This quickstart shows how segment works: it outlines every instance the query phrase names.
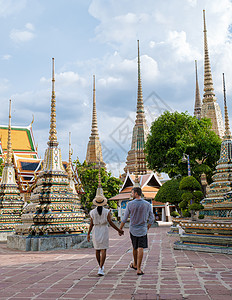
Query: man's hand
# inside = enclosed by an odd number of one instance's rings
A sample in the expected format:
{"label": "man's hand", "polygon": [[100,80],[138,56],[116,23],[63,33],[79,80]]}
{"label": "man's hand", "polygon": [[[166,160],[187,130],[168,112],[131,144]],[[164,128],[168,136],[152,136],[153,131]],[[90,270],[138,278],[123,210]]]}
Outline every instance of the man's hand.
{"label": "man's hand", "polygon": [[147,227],[148,231],[150,229],[151,225],[152,224],[148,224]]}

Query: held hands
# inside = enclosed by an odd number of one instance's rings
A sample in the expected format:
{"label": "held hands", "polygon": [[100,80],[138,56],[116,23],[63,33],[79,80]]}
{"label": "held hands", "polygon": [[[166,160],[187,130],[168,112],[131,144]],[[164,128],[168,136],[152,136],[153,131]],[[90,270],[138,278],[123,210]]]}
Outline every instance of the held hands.
{"label": "held hands", "polygon": [[87,241],[90,242],[90,234],[87,234]]}
{"label": "held hands", "polygon": [[118,233],[120,237],[121,236],[124,235],[124,231],[120,229],[119,229]]}

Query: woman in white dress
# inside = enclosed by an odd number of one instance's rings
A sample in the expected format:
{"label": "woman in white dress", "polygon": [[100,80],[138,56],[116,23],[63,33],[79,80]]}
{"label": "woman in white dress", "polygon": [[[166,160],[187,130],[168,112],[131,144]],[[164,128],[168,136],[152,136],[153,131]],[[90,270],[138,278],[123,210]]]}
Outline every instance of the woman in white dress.
{"label": "woman in white dress", "polygon": [[96,208],[90,211],[90,215],[91,219],[90,225],[87,237],[87,240],[90,241],[90,234],[93,228],[92,238],[94,247],[96,251],[96,258],[99,265],[98,276],[104,276],[104,265],[106,257],[106,251],[109,247],[109,233],[108,224],[110,224],[113,228],[119,232],[119,236],[125,233],[121,230],[112,222],[111,217],[110,210],[102,207],[107,204],[107,199],[103,196],[96,196],[94,200],[93,199],[93,204],[97,206]]}

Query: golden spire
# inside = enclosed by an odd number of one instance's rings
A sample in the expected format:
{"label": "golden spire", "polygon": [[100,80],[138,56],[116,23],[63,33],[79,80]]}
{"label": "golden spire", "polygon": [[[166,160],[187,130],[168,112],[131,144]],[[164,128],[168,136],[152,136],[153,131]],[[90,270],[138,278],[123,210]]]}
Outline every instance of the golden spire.
{"label": "golden spire", "polygon": [[201,116],[201,101],[199,87],[198,81],[197,64],[197,60],[195,60],[195,68],[196,78],[196,82],[195,99],[194,116],[198,119],[200,120]]}
{"label": "golden spire", "polygon": [[73,179],[72,178],[72,162],[71,158],[72,154],[71,143],[71,132],[69,132],[69,162],[67,168],[67,172],[69,180]]}
{"label": "golden spire", "polygon": [[12,163],[12,151],[11,136],[11,100],[9,100],[9,118],[8,133],[7,151],[7,159],[6,161],[7,165],[13,164]]}
{"label": "golden spire", "polygon": [[225,82],[224,73],[222,74],[223,76],[223,84],[224,100],[224,104],[225,120],[225,132],[223,138],[224,140],[229,139],[231,139],[231,134],[229,126],[229,120],[227,107],[226,98],[226,93]]}
{"label": "golden spire", "polygon": [[204,31],[204,89],[203,102],[213,101],[217,101],[216,100],[214,92],[212,76],[210,63],[209,56],[207,38],[206,22],[205,17],[205,10],[203,10],[203,15],[204,29],[203,33]]}
{"label": "golden spire", "polygon": [[54,63],[54,58],[52,58],[52,90],[51,107],[51,113],[50,130],[49,134],[50,133],[48,145],[51,146],[58,146],[57,138],[56,133],[57,135],[56,126],[56,107],[55,90],[55,80]]}
{"label": "golden spire", "polygon": [[95,75],[93,75],[93,108],[92,119],[92,123],[91,136],[98,136],[98,131],[97,120],[96,103],[96,97],[95,80]]}
{"label": "golden spire", "polygon": [[143,102],[142,85],[141,80],[140,63],[140,55],[139,44],[139,40],[137,40],[138,46],[138,83],[137,100],[137,111],[136,122],[144,118],[144,106]]}

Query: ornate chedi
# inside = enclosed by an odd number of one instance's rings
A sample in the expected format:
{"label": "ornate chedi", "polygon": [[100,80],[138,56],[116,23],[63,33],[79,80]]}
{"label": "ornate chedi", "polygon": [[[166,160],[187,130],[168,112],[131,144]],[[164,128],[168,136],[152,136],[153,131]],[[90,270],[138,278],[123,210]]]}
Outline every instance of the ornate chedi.
{"label": "ornate chedi", "polygon": [[103,160],[101,143],[100,142],[98,131],[97,119],[96,102],[96,98],[95,79],[95,75],[93,75],[93,103],[92,122],[91,134],[90,136],[87,148],[86,161],[89,164],[95,164],[94,167],[98,169],[98,164],[100,160],[100,163],[101,167],[106,168],[106,166]]}
{"label": "ornate chedi", "polygon": [[226,96],[224,75],[223,73],[224,100],[225,118],[225,130],[221,146],[220,159],[219,159],[216,167],[216,171],[212,178],[213,182],[209,187],[206,198],[202,202],[204,209],[201,213],[208,217],[212,218],[221,219],[232,219],[232,138],[229,126],[229,120],[226,101]]}
{"label": "ornate chedi", "polygon": [[196,81],[195,98],[194,115],[196,118],[200,120],[201,116],[201,106],[202,108],[201,101],[199,87],[198,81],[197,66],[197,62],[195,59],[195,67],[196,77]]}
{"label": "ornate chedi", "polygon": [[20,222],[21,218],[20,219],[22,208],[24,203],[20,196],[20,192],[18,186],[16,182],[14,166],[12,160],[12,156],[11,133],[11,101],[10,99],[9,108],[9,119],[8,134],[7,153],[4,167],[2,173],[2,177],[0,187],[0,240],[6,240],[8,234],[14,230],[16,225]]}
{"label": "ornate chedi", "polygon": [[140,68],[140,61],[139,44],[138,40],[138,81],[137,104],[137,108],[135,125],[133,129],[132,142],[130,151],[128,153],[126,164],[124,169],[125,173],[129,172],[130,173],[134,173],[136,172],[141,175],[147,173],[147,168],[145,160],[144,146],[146,141],[149,129],[148,128],[145,117],[143,99],[142,88]]}
{"label": "ornate chedi", "polygon": [[205,10],[203,10],[204,32],[204,89],[203,102],[201,112],[201,118],[205,117],[211,119],[212,125],[212,129],[221,139],[223,136],[224,132],[222,114],[219,106],[217,102],[216,101],[215,93],[214,92],[212,76],[209,57],[207,38],[207,34],[205,16]]}
{"label": "ornate chedi", "polygon": [[18,233],[28,233],[32,235],[54,235],[66,233],[75,234],[85,232],[88,226],[84,221],[85,215],[81,209],[81,205],[77,193],[73,193],[73,191],[69,184],[70,170],[69,172],[69,177],[63,166],[61,156],[61,152],[58,146],[56,126],[56,105],[54,85],[55,84],[54,73],[54,60],[53,58],[52,86],[51,109],[50,134],[49,136],[48,147],[46,151],[41,172],[38,174],[35,186],[34,192],[32,195],[31,200],[36,206],[36,210],[33,216],[33,224],[28,228],[28,232],[19,230]]}
{"label": "ornate chedi", "polygon": [[204,209],[199,213],[207,218],[203,220],[193,221],[187,221],[181,220],[180,225],[183,230],[180,236],[180,241],[174,242],[174,249],[179,250],[186,250],[210,252],[215,252],[219,253],[232,254],[232,203],[230,195],[231,195],[232,177],[232,138],[229,127],[229,121],[226,102],[224,76],[223,74],[224,95],[225,117],[225,131],[221,147],[220,159],[217,164],[216,171],[213,177],[213,182],[209,187],[206,198],[202,202]]}

